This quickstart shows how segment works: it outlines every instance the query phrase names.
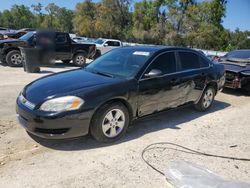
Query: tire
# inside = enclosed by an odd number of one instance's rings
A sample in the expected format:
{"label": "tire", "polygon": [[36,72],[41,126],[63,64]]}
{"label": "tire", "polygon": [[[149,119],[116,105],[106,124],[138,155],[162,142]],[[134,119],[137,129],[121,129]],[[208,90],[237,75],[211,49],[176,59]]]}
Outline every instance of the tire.
{"label": "tire", "polygon": [[63,60],[61,61],[65,64],[68,64],[72,61],[70,60]]}
{"label": "tire", "polygon": [[9,52],[8,53],[6,56],[6,61],[9,66],[14,67],[22,67],[23,65],[23,59],[21,55],[20,51],[17,50],[13,50]]}
{"label": "tire", "polygon": [[74,55],[73,62],[74,65],[81,67],[85,67],[86,63],[86,53],[76,53],[78,54]]}
{"label": "tire", "polygon": [[215,94],[215,88],[211,86],[208,86],[204,91],[198,103],[196,104],[195,105],[195,109],[202,112],[205,111],[206,111],[211,107],[214,100]]}
{"label": "tire", "polygon": [[[107,143],[113,142],[121,138],[125,133],[127,129],[130,122],[130,119],[128,111],[126,107],[121,103],[110,103],[112,104],[107,104],[98,109],[94,115],[91,122],[90,131],[91,134],[97,141]],[[118,113],[118,116],[115,115]]]}

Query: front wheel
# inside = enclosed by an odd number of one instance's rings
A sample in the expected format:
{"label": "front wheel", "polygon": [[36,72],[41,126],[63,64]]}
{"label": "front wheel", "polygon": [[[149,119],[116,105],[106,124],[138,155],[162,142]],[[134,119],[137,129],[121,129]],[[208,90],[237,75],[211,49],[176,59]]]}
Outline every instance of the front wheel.
{"label": "front wheel", "polygon": [[14,67],[21,67],[23,64],[23,59],[21,54],[20,51],[16,50],[15,50],[8,52],[8,54],[6,56],[6,61],[9,66]]}
{"label": "front wheel", "polygon": [[75,55],[73,59],[73,62],[76,66],[83,67],[86,65],[86,54],[84,53],[79,53]]}
{"label": "front wheel", "polygon": [[97,141],[102,142],[113,142],[119,139],[126,131],[130,121],[129,118],[129,114],[127,108],[121,103],[114,103],[110,104],[107,104],[100,108],[95,114],[92,120],[91,126],[90,129],[91,134]]}
{"label": "front wheel", "polygon": [[199,111],[204,111],[208,110],[211,106],[214,100],[215,95],[215,91],[214,87],[210,86],[208,86],[204,91],[202,95],[202,96],[197,104],[195,104],[195,108]]}

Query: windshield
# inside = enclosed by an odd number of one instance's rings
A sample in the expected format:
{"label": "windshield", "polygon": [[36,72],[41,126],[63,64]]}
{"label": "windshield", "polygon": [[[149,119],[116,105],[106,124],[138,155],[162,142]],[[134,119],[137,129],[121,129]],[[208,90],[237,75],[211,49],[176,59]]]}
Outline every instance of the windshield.
{"label": "windshield", "polygon": [[135,75],[152,55],[152,52],[148,51],[141,51],[136,49],[126,48],[118,48],[120,49],[115,49],[105,54],[94,61],[86,67],[86,71],[87,70],[97,73],[100,73],[108,75],[124,77],[130,77]]}
{"label": "windshield", "polygon": [[235,51],[230,52],[224,56],[226,57],[224,58],[235,58],[246,59],[250,59],[250,50],[237,50]]}
{"label": "windshield", "polygon": [[99,44],[100,45],[104,43],[104,40],[100,39],[97,40],[93,43]]}
{"label": "windshield", "polygon": [[34,34],[34,32],[29,32],[27,33],[18,39],[25,41],[29,40]]}

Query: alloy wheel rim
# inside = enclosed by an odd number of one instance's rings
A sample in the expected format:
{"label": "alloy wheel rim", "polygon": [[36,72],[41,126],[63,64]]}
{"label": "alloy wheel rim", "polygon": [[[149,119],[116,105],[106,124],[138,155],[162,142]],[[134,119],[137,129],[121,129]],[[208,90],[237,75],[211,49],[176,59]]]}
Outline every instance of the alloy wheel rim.
{"label": "alloy wheel rim", "polygon": [[213,91],[210,89],[208,89],[205,93],[203,99],[203,106],[206,108],[208,108],[211,104],[213,100]]}
{"label": "alloy wheel rim", "polygon": [[85,62],[85,57],[83,56],[77,56],[76,61],[77,64],[79,65],[83,65]]}
{"label": "alloy wheel rim", "polygon": [[113,138],[119,135],[122,131],[124,127],[125,123],[125,116],[124,112],[119,109],[113,109],[109,111],[105,116],[102,123],[102,128],[104,135],[108,137],[109,138]]}
{"label": "alloy wheel rim", "polygon": [[20,65],[22,63],[22,59],[23,60],[21,55],[19,54],[13,54],[11,57],[11,62],[16,65]]}

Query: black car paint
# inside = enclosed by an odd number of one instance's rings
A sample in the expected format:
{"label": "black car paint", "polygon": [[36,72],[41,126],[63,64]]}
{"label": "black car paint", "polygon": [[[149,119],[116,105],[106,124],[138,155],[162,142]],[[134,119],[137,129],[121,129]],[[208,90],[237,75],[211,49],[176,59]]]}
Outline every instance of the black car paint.
{"label": "black car paint", "polygon": [[[93,58],[95,54],[96,48],[94,44],[90,43],[79,44],[70,39],[70,37],[68,33],[56,32],[47,32],[46,30],[46,34],[47,33],[51,34],[53,43],[51,47],[51,48],[54,53],[53,58],[59,60],[65,60],[72,59],[75,54],[80,53],[85,53],[87,58]],[[19,52],[19,47],[27,46],[32,47],[34,47],[38,44],[34,44],[33,38],[35,37],[31,36],[27,41],[19,39],[15,40],[1,40],[0,43],[0,61],[5,61],[6,56],[9,52],[13,50],[18,50]],[[56,43],[55,40],[55,36],[58,34],[66,34],[67,36],[67,42],[65,43]],[[44,32],[33,32],[36,37],[39,38],[39,35],[43,34]]]}
{"label": "black car paint", "polygon": [[[174,74],[165,75],[155,78],[143,78],[142,76],[145,70],[154,58],[160,54],[171,51],[177,52],[182,50],[201,55],[201,54],[193,50],[183,48],[163,47],[155,47],[155,51],[151,58],[147,61],[140,71],[133,77],[129,78],[111,77],[107,77],[90,72],[86,69],[80,69],[52,75],[36,80],[25,87],[22,93],[25,98],[36,105],[35,109],[28,109],[18,98],[16,110],[19,118],[26,130],[41,137],[50,138],[61,138],[76,137],[82,135],[87,135],[92,117],[98,108],[110,101],[122,101],[129,111],[131,118],[134,119],[157,112],[182,105],[188,102],[197,103],[207,85],[211,84],[216,85],[217,90],[221,89],[223,85],[222,78],[224,73],[224,69],[223,65],[213,63],[207,59],[209,66],[195,70],[182,71],[178,71]],[[40,105],[45,101],[49,99],[69,95],[74,95],[84,99],[85,103],[80,110],[58,113],[48,113],[39,110]],[[52,134],[55,129],[69,130],[59,134]],[[51,133],[45,133],[41,131],[36,131],[37,127],[39,129],[51,129]],[[137,47],[138,50],[144,50],[144,47]]]}

